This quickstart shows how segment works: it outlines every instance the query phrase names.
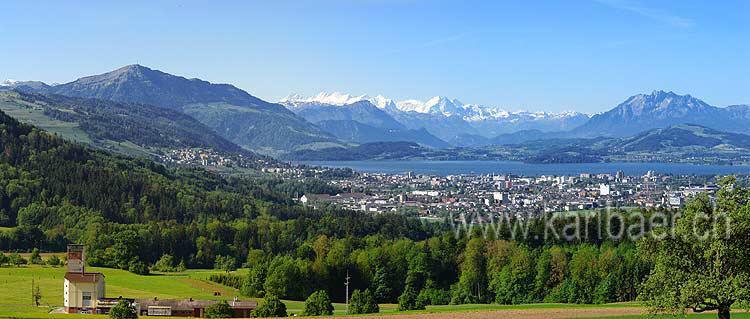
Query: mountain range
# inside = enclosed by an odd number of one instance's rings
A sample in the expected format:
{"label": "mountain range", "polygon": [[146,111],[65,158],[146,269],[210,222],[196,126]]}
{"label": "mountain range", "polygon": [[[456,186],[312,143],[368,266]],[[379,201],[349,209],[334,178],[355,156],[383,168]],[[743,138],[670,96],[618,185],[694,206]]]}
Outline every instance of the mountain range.
{"label": "mountain range", "polygon": [[649,130],[633,136],[624,137],[569,138],[526,141],[508,145],[469,148],[431,149],[422,147],[414,143],[367,143],[348,148],[334,148],[309,151],[297,151],[287,155],[288,159],[317,161],[352,160],[412,159],[431,160],[506,160],[536,163],[576,163],[618,161],[647,161],[668,162],[713,163],[727,164],[745,161],[750,153],[750,135],[725,132],[694,124],[683,124]]}
{"label": "mountain range", "polygon": [[579,136],[629,136],[648,130],[682,124],[695,124],[731,132],[750,133],[750,126],[746,125],[750,114],[750,105],[737,105],[723,108],[710,105],[703,101],[689,95],[679,95],[673,92],[654,91],[650,94],[640,94],[632,96],[609,111],[595,115],[587,122],[571,131],[572,135]]}
{"label": "mountain range", "polygon": [[[395,101],[379,95],[374,97],[366,95],[355,96],[338,92],[324,93],[305,98],[294,93],[278,101],[309,120],[326,116],[317,113],[332,114],[342,112],[353,107],[359,107],[366,102],[381,110],[379,117],[391,116],[390,122],[396,122],[408,129],[417,130],[424,129],[448,143],[457,146],[469,146],[480,142],[485,144],[498,135],[522,130],[557,131],[575,128],[589,119],[588,115],[576,112],[567,112],[557,113],[518,111],[510,112],[499,108],[472,104],[466,104],[456,99],[437,96],[425,102],[417,100]],[[339,108],[324,108],[320,106],[331,106]]]}
{"label": "mountain range", "polygon": [[[301,118],[281,105],[267,102],[229,84],[216,84],[196,79],[189,79],[155,70],[139,65],[129,65],[113,71],[98,75],[84,77],[69,83],[54,85],[39,84],[39,82],[17,82],[7,85],[18,90],[75,97],[94,98],[127,103],[139,103],[182,112],[196,119],[227,139],[243,147],[272,155],[299,147],[308,146],[318,143],[337,143],[336,138]],[[37,83],[33,87],[27,83]]]}
{"label": "mountain range", "polygon": [[[547,112],[510,111],[498,107],[463,103],[457,99],[438,96],[428,100],[393,100],[380,95],[374,96],[337,93],[323,93],[308,97],[290,95],[275,103],[265,101],[229,84],[217,84],[173,75],[138,65],[129,65],[107,73],[84,77],[68,83],[50,85],[37,81],[6,81],[0,87],[2,91],[15,90],[20,95],[9,100],[29,99],[51,120],[66,119],[82,128],[88,128],[88,135],[104,140],[117,136],[117,130],[137,129],[152,132],[149,137],[162,136],[162,143],[183,146],[198,145],[227,150],[245,149],[274,156],[325,149],[356,149],[360,144],[385,143],[377,146],[406,142],[433,149],[461,148],[534,143],[543,140],[634,137],[651,130],[690,124],[729,133],[750,133],[750,105],[716,107],[692,96],[663,91],[633,95],[610,110],[593,116],[576,112],[551,113]],[[139,145],[162,146],[154,140],[133,139],[127,141]],[[113,126],[105,123],[127,123],[123,118],[132,119],[132,125]]]}

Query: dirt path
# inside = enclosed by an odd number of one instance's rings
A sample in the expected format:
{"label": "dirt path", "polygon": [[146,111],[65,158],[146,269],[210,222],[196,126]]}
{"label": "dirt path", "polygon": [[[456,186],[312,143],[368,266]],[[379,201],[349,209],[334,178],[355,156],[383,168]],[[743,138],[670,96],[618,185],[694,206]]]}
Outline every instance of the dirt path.
{"label": "dirt path", "polygon": [[397,314],[349,317],[334,317],[337,318],[353,318],[360,319],[364,318],[403,319],[495,319],[499,318],[506,319],[554,319],[617,316],[640,315],[644,314],[644,309],[636,307],[614,307],[606,308],[601,308],[535,309],[505,310],[483,310],[477,311],[455,312],[426,313],[412,314]]}

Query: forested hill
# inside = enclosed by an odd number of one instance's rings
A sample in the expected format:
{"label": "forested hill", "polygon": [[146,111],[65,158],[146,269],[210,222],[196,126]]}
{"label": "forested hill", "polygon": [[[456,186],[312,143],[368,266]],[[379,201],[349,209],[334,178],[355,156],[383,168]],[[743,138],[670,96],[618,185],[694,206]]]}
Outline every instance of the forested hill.
{"label": "forested hill", "polygon": [[[217,255],[244,256],[250,248],[265,248],[275,251],[297,247],[314,234],[326,234],[330,236],[361,236],[378,233],[393,237],[423,238],[426,233],[418,222],[395,216],[371,217],[348,212],[311,212],[292,202],[292,193],[335,193],[339,191],[319,181],[299,182],[270,179],[226,179],[201,169],[174,168],[170,169],[145,159],[136,159],[90,149],[24,124],[0,111],[0,226],[11,227],[9,231],[0,230],[0,251],[27,250],[35,247],[55,251],[64,250],[65,243],[80,242],[87,244],[91,264],[129,269],[132,262],[138,265],[151,264],[163,254],[169,254],[193,267],[211,267]],[[132,248],[123,250],[122,244]],[[112,256],[116,251],[119,257]]]}

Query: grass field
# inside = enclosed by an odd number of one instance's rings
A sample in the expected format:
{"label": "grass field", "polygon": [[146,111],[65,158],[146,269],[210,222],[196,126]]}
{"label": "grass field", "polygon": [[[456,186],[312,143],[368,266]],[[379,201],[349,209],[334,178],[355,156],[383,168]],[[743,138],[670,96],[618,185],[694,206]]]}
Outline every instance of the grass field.
{"label": "grass field", "polygon": [[[21,267],[8,267],[0,268],[0,318],[95,318],[98,316],[84,315],[49,314],[49,311],[62,306],[64,268],[30,265]],[[179,298],[210,299],[230,299],[239,295],[236,289],[220,285],[207,281],[208,276],[221,271],[213,270],[190,270],[182,273],[172,274],[157,273],[147,276],[141,276],[117,269],[88,267],[87,271],[101,271],[106,277],[106,289],[108,297],[150,298],[157,297],[161,299]],[[376,317],[421,318],[492,318],[496,317],[519,318],[564,318],[568,312],[573,317],[590,317],[602,314],[629,314],[641,312],[636,303],[619,303],[602,305],[544,304],[512,305],[501,305],[489,304],[431,306],[423,311],[397,312],[395,304],[381,304],[381,313]],[[39,285],[42,293],[42,307],[32,306],[32,280]],[[301,313],[304,307],[304,301],[285,301],[290,315]],[[335,304],[335,315],[344,315],[345,305]],[[750,313],[738,312],[732,317],[750,319]],[[690,315],[691,318],[714,318],[716,314]],[[610,318],[647,318],[643,316],[608,317]],[[214,296],[214,292],[219,292],[220,296]]]}
{"label": "grass field", "polygon": [[0,109],[8,115],[22,122],[34,125],[41,129],[49,132],[58,134],[66,138],[74,140],[82,143],[91,144],[92,140],[87,133],[80,129],[78,123],[60,121],[51,118],[45,115],[40,107],[36,107],[32,105],[20,106],[16,100],[12,102],[0,99]]}
{"label": "grass field", "polygon": [[130,142],[118,142],[107,140],[95,142],[90,136],[79,127],[79,123],[73,122],[67,122],[54,119],[44,114],[44,110],[40,106],[16,100],[10,100],[0,96],[0,110],[21,122],[33,125],[48,132],[59,135],[67,139],[81,143],[100,147],[124,154],[134,156],[147,156],[151,153],[146,149]]}

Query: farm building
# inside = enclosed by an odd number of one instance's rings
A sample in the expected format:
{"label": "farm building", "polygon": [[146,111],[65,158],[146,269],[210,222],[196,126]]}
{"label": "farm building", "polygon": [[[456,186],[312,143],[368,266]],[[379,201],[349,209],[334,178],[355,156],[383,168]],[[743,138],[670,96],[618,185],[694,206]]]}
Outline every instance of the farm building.
{"label": "farm building", "polygon": [[92,314],[101,313],[101,309],[97,309],[97,301],[105,297],[105,282],[103,274],[96,272],[85,272],[85,259],[83,245],[69,245],[67,255],[67,271],[64,277],[64,305],[66,313],[87,313]]}
{"label": "farm building", "polygon": [[[191,299],[183,300],[159,300],[155,298],[153,299],[144,299],[136,301],[139,316],[162,316],[185,317],[204,317],[205,308],[218,302],[214,300],[195,300]],[[229,306],[234,310],[234,317],[241,318],[251,317],[251,311],[256,308],[258,302],[252,301],[246,301],[234,300],[228,302]]]}
{"label": "farm building", "polygon": [[[64,279],[64,304],[66,312],[72,314],[108,314],[110,309],[123,299],[134,305],[139,315],[146,316],[198,317],[203,317],[205,308],[219,301],[213,300],[193,300],[192,298],[183,300],[172,300],[144,299],[138,300],[127,298],[105,298],[106,289],[105,276],[100,272],[85,272],[85,257],[83,245],[68,245],[67,260],[67,269]],[[251,316],[251,311],[257,307],[257,301],[242,301],[236,299],[227,303],[234,311],[235,317],[242,317],[246,318]]]}

